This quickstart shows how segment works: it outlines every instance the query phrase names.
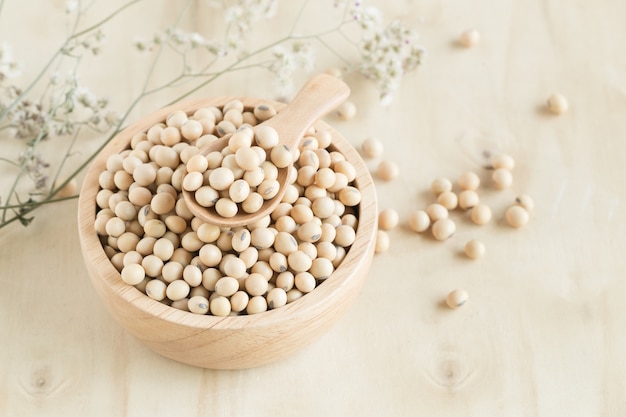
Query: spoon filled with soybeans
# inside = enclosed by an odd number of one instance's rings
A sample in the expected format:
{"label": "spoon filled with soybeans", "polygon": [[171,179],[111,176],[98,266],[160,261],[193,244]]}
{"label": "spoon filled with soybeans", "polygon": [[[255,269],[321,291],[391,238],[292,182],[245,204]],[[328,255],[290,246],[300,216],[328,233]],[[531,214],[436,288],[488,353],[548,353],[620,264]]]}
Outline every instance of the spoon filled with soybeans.
{"label": "spoon filled with soybeans", "polygon": [[[183,196],[190,211],[205,222],[224,227],[237,227],[251,224],[268,215],[278,206],[287,188],[290,173],[299,143],[313,123],[343,102],[350,94],[349,88],[342,80],[327,74],[318,74],[308,81],[289,104],[274,116],[255,126],[241,128],[233,133],[213,141],[187,162],[187,172],[183,179]],[[209,160],[218,161],[218,166],[208,172]],[[274,169],[276,175],[266,175]]]}

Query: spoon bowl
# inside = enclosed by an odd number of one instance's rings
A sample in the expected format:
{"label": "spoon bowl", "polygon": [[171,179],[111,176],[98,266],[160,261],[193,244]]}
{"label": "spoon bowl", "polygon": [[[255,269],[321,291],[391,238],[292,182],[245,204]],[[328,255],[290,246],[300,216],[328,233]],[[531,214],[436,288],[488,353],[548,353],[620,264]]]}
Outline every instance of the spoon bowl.
{"label": "spoon bowl", "polygon": [[[302,138],[313,123],[334,109],[346,99],[350,93],[349,87],[342,81],[337,78],[327,74],[318,74],[309,80],[297,94],[291,102],[273,117],[253,127],[254,132],[263,127],[272,127],[278,134],[279,141],[276,147],[285,146],[292,150],[297,148]],[[280,203],[287,187],[289,167],[293,164],[292,160],[289,166],[278,169],[277,181],[279,185],[278,193],[272,198],[264,201],[260,209],[252,213],[246,213],[240,209],[233,217],[224,217],[217,213],[214,208],[208,208],[198,203],[193,192],[183,190],[183,196],[190,211],[197,217],[208,223],[223,227],[238,227],[251,224],[270,214]],[[215,151],[220,152],[228,146],[230,136],[228,135],[210,143],[199,152],[205,156]]]}

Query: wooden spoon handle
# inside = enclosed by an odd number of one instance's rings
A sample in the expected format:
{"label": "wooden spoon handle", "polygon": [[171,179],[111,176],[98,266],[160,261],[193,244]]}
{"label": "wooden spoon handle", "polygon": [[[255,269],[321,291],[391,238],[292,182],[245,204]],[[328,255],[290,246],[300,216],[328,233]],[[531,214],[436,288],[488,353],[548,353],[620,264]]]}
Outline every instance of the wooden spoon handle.
{"label": "wooden spoon handle", "polygon": [[288,146],[292,149],[296,148],[301,138],[314,122],[334,109],[350,95],[350,88],[342,80],[327,74],[318,74],[308,81],[289,104],[274,117],[264,122],[263,124],[274,128],[279,135],[279,143]]}

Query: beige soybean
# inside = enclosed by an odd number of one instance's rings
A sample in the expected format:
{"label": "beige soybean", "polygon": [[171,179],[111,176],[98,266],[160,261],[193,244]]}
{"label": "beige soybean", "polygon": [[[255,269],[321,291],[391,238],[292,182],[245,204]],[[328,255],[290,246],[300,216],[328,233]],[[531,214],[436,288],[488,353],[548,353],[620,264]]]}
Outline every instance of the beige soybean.
{"label": "beige soybean", "polygon": [[208,243],[210,244],[205,244],[200,248],[199,252],[199,256],[203,264],[209,267],[215,266],[219,264],[222,258],[222,251],[216,245]]}
{"label": "beige soybean", "polygon": [[350,120],[356,116],[357,110],[356,106],[351,100],[346,100],[336,108],[335,112],[341,120]]}
{"label": "beige soybean", "polygon": [[480,185],[480,179],[478,175],[470,171],[471,172],[466,172],[459,176],[458,181],[457,180],[458,185],[461,190],[477,190]]}
{"label": "beige soybean", "polygon": [[341,203],[347,206],[352,207],[358,205],[360,202],[362,197],[360,191],[355,187],[351,186],[347,186],[340,191],[338,196]]}
{"label": "beige soybean", "polygon": [[142,186],[147,186],[151,184],[156,180],[157,170],[153,165],[147,163],[143,163],[135,168],[132,175],[135,183]]}
{"label": "beige soybean", "polygon": [[161,273],[164,263],[161,259],[154,255],[146,255],[142,260],[141,265],[145,271],[146,275],[152,277],[158,277]]}
{"label": "beige soybean", "polygon": [[235,176],[232,170],[223,166],[212,170],[209,176],[209,185],[216,190],[220,191],[225,190],[234,182]]}
{"label": "beige soybean", "polygon": [[474,47],[479,44],[480,40],[480,33],[475,29],[469,29],[462,32],[459,39],[460,44],[465,47],[468,48]]}
{"label": "beige soybean", "polygon": [[492,216],[492,212],[489,206],[482,204],[476,204],[471,210],[470,217],[472,221],[476,224],[481,225],[487,224],[491,220]]}
{"label": "beige soybean", "polygon": [[244,179],[240,179],[233,182],[233,184],[229,187],[228,191],[230,200],[236,203],[241,203],[247,199],[250,194],[250,186]]}
{"label": "beige soybean", "polygon": [[273,252],[270,256],[268,261],[272,269],[276,272],[282,273],[286,271],[288,267],[288,263],[287,258],[284,254],[277,252]]}
{"label": "beige soybean", "polygon": [[221,198],[216,202],[214,207],[216,211],[221,217],[228,218],[232,218],[237,214],[238,210],[237,204],[228,198]]}
{"label": "beige soybean", "polygon": [[314,200],[311,205],[311,210],[315,216],[321,219],[325,219],[329,217],[334,213],[335,209],[335,200],[327,196],[323,196]]}
{"label": "beige soybean", "polygon": [[121,277],[123,281],[127,284],[132,285],[136,285],[143,281],[146,275],[146,273],[144,269],[141,265],[137,264],[131,264],[123,267],[121,271]]}
{"label": "beige soybean", "polygon": [[259,193],[255,192],[251,192],[248,196],[242,203],[242,210],[247,213],[255,213],[259,211],[263,205],[264,201],[265,201],[263,197]]}
{"label": "beige soybean", "polygon": [[334,271],[334,266],[330,260],[322,257],[316,257],[312,262],[309,272],[318,280],[324,280],[330,277],[330,276]]}
{"label": "beige soybean", "polygon": [[165,122],[166,126],[179,128],[188,120],[188,116],[185,112],[181,110],[176,110],[178,111],[174,111],[167,116]]}
{"label": "beige soybean", "polygon": [[379,163],[377,170],[377,174],[382,180],[387,181],[391,181],[397,178],[399,174],[399,167],[393,162],[388,160],[384,160]]}
{"label": "beige soybean", "polygon": [[498,168],[493,171],[492,176],[492,180],[496,189],[502,190],[505,189],[510,188],[513,182],[513,177],[511,171],[505,168]]}
{"label": "beige soybean", "polygon": [[417,210],[412,212],[409,216],[409,226],[414,232],[419,233],[426,231],[430,226],[431,220],[429,215],[423,210]]}
{"label": "beige soybean", "polygon": [[212,224],[206,223],[202,223],[198,228],[196,232],[198,239],[204,243],[211,243],[216,241],[220,235],[220,231],[219,227]]}
{"label": "beige soybean", "polygon": [[296,251],[292,252],[288,255],[288,262],[290,269],[297,273],[302,272],[308,271],[312,265],[312,261],[311,257],[301,250]]}
{"label": "beige soybean", "polygon": [[231,311],[238,313],[246,309],[249,302],[249,294],[244,291],[238,291],[230,297]]}
{"label": "beige soybean", "polygon": [[550,112],[556,115],[560,115],[564,113],[568,110],[569,106],[568,100],[563,95],[558,93],[553,93],[547,100],[547,107]]}
{"label": "beige soybean", "polygon": [[291,253],[297,251],[298,247],[298,243],[292,234],[287,232],[279,232],[276,236],[273,244],[276,251],[285,255],[289,255]]}
{"label": "beige soybean", "polygon": [[515,203],[518,205],[524,208],[529,213],[533,210],[534,206],[534,202],[532,198],[527,194],[521,194],[515,198]]}
{"label": "beige soybean", "polygon": [[314,176],[314,183],[321,188],[326,189],[332,187],[335,182],[336,177],[336,173],[332,168],[325,167],[317,170]]}
{"label": "beige soybean", "polygon": [[515,163],[514,159],[510,155],[503,153],[492,155],[491,160],[491,164],[494,170],[501,169],[511,171],[514,169]]}
{"label": "beige soybean", "polygon": [[107,222],[105,226],[105,230],[107,234],[114,237],[118,237],[126,231],[126,222],[118,217],[111,217]]}
{"label": "beige soybean", "polygon": [[434,203],[429,205],[426,209],[426,213],[429,215],[430,219],[434,222],[441,219],[448,218],[449,214],[448,209],[442,205],[438,203]]}
{"label": "beige soybean", "polygon": [[383,253],[387,251],[389,249],[390,245],[390,239],[389,235],[386,231],[382,230],[378,230],[377,232],[375,244],[375,253]]}
{"label": "beige soybean", "polygon": [[162,278],[169,283],[182,278],[183,276],[183,272],[185,267],[180,263],[175,261],[170,261],[165,264],[164,265],[161,271]]}
{"label": "beige soybean", "polygon": [[233,256],[225,262],[223,267],[224,273],[228,276],[235,278],[241,278],[245,277],[247,273],[246,270],[247,269],[244,261],[238,258]]}
{"label": "beige soybean", "polygon": [[190,141],[193,141],[199,138],[204,132],[204,125],[200,121],[194,120],[186,120],[180,128],[181,134],[184,138]]}
{"label": "beige soybean", "polygon": [[271,149],[270,156],[271,162],[278,168],[284,168],[291,164],[293,160],[293,153],[291,149],[286,145],[279,145]]}
{"label": "beige soybean", "polygon": [[251,297],[246,308],[246,312],[251,315],[254,314],[258,314],[267,311],[267,300],[262,296],[255,296]]}
{"label": "beige soybean", "polygon": [[215,284],[215,291],[219,296],[229,297],[239,290],[239,283],[236,278],[226,276],[219,279]]}
{"label": "beige soybean", "polygon": [[151,210],[155,213],[160,215],[168,213],[174,209],[176,203],[176,199],[172,195],[168,193],[160,193],[153,196],[150,204]]}
{"label": "beige soybean", "polygon": [[385,209],[380,212],[378,218],[378,225],[379,229],[385,230],[389,230],[394,228],[398,225],[399,221],[399,216],[396,210],[392,209]]}
{"label": "beige soybean", "polygon": [[470,209],[479,204],[480,200],[479,195],[473,190],[464,190],[459,193],[458,198],[458,205],[461,209],[465,210]]}
{"label": "beige soybean", "polygon": [[382,155],[384,150],[384,146],[382,142],[375,138],[370,137],[370,138],[365,139],[361,145],[361,150],[363,155],[369,158],[376,158]]}
{"label": "beige soybean", "polygon": [[465,244],[464,248],[464,252],[468,258],[473,259],[478,259],[484,256],[485,252],[486,252],[485,245],[481,242],[477,240],[470,240]]}
{"label": "beige soybean", "polygon": [[340,225],[336,230],[335,243],[343,247],[347,247],[353,244],[356,238],[356,234],[355,230],[351,227],[347,225]]}
{"label": "beige soybean", "polygon": [[212,315],[221,317],[225,317],[229,315],[231,311],[231,303],[227,297],[221,296],[217,296],[210,300],[210,306],[209,304],[210,311]]}
{"label": "beige soybean", "polygon": [[202,296],[192,296],[188,301],[188,308],[190,312],[197,314],[206,314],[209,310],[209,301],[206,297]]}
{"label": "beige soybean", "polygon": [[295,288],[293,288],[287,291],[287,303],[290,303],[300,298],[304,295],[303,292]]}
{"label": "beige soybean", "polygon": [[453,236],[456,230],[456,225],[451,219],[447,218],[441,218],[443,219],[436,220],[433,224],[431,229],[433,237],[438,240],[445,240]]}
{"label": "beige soybean", "polygon": [[200,268],[194,265],[188,265],[184,267],[183,274],[183,280],[188,283],[191,288],[201,285],[202,281],[202,272]]}
{"label": "beige soybean", "polygon": [[218,191],[209,186],[202,186],[195,191],[194,196],[197,203],[204,207],[214,207],[220,197]]}
{"label": "beige soybean", "polygon": [[301,225],[297,231],[298,238],[302,241],[307,242],[317,242],[321,237],[322,230],[321,229],[321,225],[313,221]]}
{"label": "beige soybean", "polygon": [[181,300],[187,297],[188,293],[189,295],[190,288],[189,284],[183,280],[177,280],[168,284],[166,290],[166,294],[169,299],[173,301]]}
{"label": "beige soybean", "polygon": [[253,113],[256,118],[261,122],[271,118],[271,117],[275,116],[277,112],[276,111],[271,105],[265,104],[259,104],[253,109]]}
{"label": "beige soybean", "polygon": [[529,214],[527,210],[521,206],[517,205],[513,205],[506,210],[505,214],[505,218],[508,224],[514,228],[518,228],[522,227],[528,223],[529,219]]}
{"label": "beige soybean", "polygon": [[267,294],[267,304],[269,309],[273,309],[281,307],[287,304],[287,294],[285,290],[281,288],[272,288]]}
{"label": "beige soybean", "polygon": [[300,272],[295,275],[294,280],[294,284],[297,289],[303,293],[307,293],[313,291],[317,285],[315,279],[311,273],[305,272]]}
{"label": "beige soybean", "polygon": [[448,210],[454,210],[458,205],[458,197],[453,191],[447,191],[440,194],[437,198],[437,202],[443,206]]}
{"label": "beige soybean", "polygon": [[441,194],[442,193],[447,192],[452,190],[452,183],[449,179],[444,177],[440,177],[432,181],[430,189],[431,189],[431,192],[437,196]]}
{"label": "beige soybean", "polygon": [[173,243],[169,240],[165,238],[161,238],[156,241],[154,245],[153,250],[154,255],[163,261],[169,260],[173,254],[175,248]]}
{"label": "beige soybean", "polygon": [[313,243],[309,242],[300,242],[297,249],[303,252],[307,255],[313,260],[318,257],[317,256],[317,251],[316,247]]}
{"label": "beige soybean", "polygon": [[117,246],[119,251],[123,253],[127,253],[127,252],[135,250],[136,246],[140,239],[136,233],[130,232],[126,232],[118,237],[117,242]]}
{"label": "beige soybean", "polygon": [[243,147],[238,149],[235,153],[235,161],[239,167],[245,170],[252,170],[259,166],[260,162],[258,154],[254,150],[250,148]]}
{"label": "beige soybean", "polygon": [[267,292],[268,286],[268,282],[264,276],[258,273],[251,273],[245,280],[245,288],[247,293],[252,296],[259,296],[263,295]]}
{"label": "beige soybean", "polygon": [[155,300],[160,301],[166,298],[166,292],[167,284],[157,279],[153,279],[147,283],[145,289],[146,295]]}
{"label": "beige soybean", "polygon": [[280,184],[274,179],[265,179],[257,188],[257,192],[264,200],[268,200],[273,199],[277,195],[280,190]]}
{"label": "beige soybean", "polygon": [[461,289],[457,289],[452,291],[447,295],[446,299],[446,303],[451,309],[455,309],[461,307],[467,302],[469,298],[468,294],[465,290]]}

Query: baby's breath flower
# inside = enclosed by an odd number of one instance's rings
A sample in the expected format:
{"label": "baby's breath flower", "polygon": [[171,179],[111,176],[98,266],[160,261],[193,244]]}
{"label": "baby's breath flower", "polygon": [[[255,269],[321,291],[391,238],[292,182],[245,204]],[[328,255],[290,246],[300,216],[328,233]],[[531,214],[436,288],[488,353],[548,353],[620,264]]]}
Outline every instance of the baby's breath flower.
{"label": "baby's breath flower", "polygon": [[94,109],[98,108],[98,100],[92,92],[91,90],[86,87],[82,86],[74,89],[74,97],[77,102],[83,106],[90,109]]}
{"label": "baby's breath flower", "polygon": [[385,26],[383,22],[383,16],[378,8],[364,5],[362,1],[356,0],[335,0],[335,6],[344,9],[347,16],[351,17],[361,30],[361,39],[357,44],[361,59],[354,65],[354,69],[375,82],[379,90],[381,103],[385,105],[390,103],[394,93],[399,87],[402,79],[406,72],[414,69],[420,64],[424,51],[417,43],[418,36],[415,31],[405,26],[400,21],[395,20]]}
{"label": "baby's breath flower", "polygon": [[294,72],[300,69],[308,70],[312,69],[314,60],[313,55],[313,50],[310,43],[301,41],[295,41],[288,45],[278,45],[273,48],[273,62],[269,65],[269,70],[273,72],[276,76],[279,92],[280,94],[287,94],[293,89],[293,76]]}
{"label": "baby's breath flower", "polygon": [[40,190],[46,187],[49,177],[46,172],[46,171],[51,165],[45,161],[40,153],[34,153],[25,151],[20,153],[18,160],[19,163],[24,166],[28,175],[32,180],[36,190]]}
{"label": "baby's breath flower", "polygon": [[67,0],[65,4],[65,12],[68,14],[70,14],[78,10],[79,4],[78,0]]}
{"label": "baby's breath flower", "polygon": [[362,74],[376,82],[380,92],[381,99],[388,103],[392,95],[399,87],[401,79],[407,71],[414,69],[421,63],[423,49],[416,43],[418,36],[414,31],[404,26],[397,20],[384,27],[376,27],[365,32],[364,37],[360,45],[361,61],[357,68]]}
{"label": "baby's breath flower", "polygon": [[151,50],[151,42],[150,42],[144,38],[139,37],[135,37],[133,41],[133,45],[138,51],[142,52],[146,52]]}

